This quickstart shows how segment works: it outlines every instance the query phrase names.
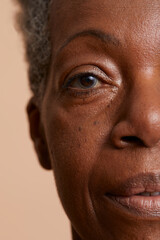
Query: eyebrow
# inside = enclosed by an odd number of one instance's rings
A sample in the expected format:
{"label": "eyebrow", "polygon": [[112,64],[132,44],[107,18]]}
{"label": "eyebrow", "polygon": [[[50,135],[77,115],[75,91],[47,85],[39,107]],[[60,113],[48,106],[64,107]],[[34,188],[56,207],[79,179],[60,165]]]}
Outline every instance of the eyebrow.
{"label": "eyebrow", "polygon": [[69,37],[65,42],[60,48],[58,52],[59,52],[69,44],[70,42],[79,37],[87,36],[91,36],[100,40],[104,43],[106,44],[110,44],[116,47],[119,47],[121,44],[119,40],[120,39],[118,39],[113,35],[109,33],[104,33],[103,31],[95,29],[87,29],[89,30],[85,30],[81,32],[79,32]]}

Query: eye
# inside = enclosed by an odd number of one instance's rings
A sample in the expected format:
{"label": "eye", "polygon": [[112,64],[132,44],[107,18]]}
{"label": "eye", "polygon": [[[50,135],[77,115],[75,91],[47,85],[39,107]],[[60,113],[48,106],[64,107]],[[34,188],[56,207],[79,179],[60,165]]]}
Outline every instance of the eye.
{"label": "eye", "polygon": [[76,75],[69,79],[65,86],[63,87],[70,87],[82,89],[91,89],[100,85],[101,85],[100,81],[95,75],[90,73],[84,74],[83,73],[81,74]]}

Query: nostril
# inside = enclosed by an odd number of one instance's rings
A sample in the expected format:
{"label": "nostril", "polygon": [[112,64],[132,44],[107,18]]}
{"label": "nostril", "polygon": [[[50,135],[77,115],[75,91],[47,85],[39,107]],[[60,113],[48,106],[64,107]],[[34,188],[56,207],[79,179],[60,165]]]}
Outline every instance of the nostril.
{"label": "nostril", "polygon": [[139,138],[135,136],[123,136],[125,137],[121,137],[122,142],[123,141],[130,142],[135,142],[139,141]]}
{"label": "nostril", "polygon": [[129,147],[146,147],[145,137],[148,140],[146,131],[145,133],[140,129],[136,126],[132,126],[129,122],[125,121],[122,122],[120,122],[115,126],[114,127],[111,133],[110,140],[111,138],[111,143],[112,143],[114,147],[121,149]]}
{"label": "nostril", "polygon": [[132,144],[134,144],[143,145],[143,144],[142,140],[135,136],[123,136],[125,137],[121,137],[121,141],[125,143]]}

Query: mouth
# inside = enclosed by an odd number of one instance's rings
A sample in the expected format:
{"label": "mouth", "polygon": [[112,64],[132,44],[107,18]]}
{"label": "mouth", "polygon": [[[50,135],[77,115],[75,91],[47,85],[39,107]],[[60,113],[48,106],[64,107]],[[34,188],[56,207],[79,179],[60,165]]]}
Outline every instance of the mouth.
{"label": "mouth", "polygon": [[111,201],[114,205],[122,210],[127,211],[127,213],[137,215],[135,216],[142,217],[147,217],[160,218],[160,174],[141,174],[137,176],[128,180],[111,193],[107,193],[106,192],[105,197]]}

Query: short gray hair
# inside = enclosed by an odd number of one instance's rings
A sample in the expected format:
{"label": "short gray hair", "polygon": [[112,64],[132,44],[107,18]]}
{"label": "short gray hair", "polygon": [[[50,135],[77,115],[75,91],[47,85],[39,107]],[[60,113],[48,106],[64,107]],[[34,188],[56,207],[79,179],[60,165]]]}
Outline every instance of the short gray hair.
{"label": "short gray hair", "polygon": [[30,87],[35,97],[40,97],[42,94],[49,69],[50,60],[51,56],[51,46],[49,26],[49,19],[50,7],[53,0],[16,0],[20,6],[22,8],[17,16],[18,25],[23,35],[26,53],[26,57],[28,64],[29,62],[29,67],[28,71]]}

